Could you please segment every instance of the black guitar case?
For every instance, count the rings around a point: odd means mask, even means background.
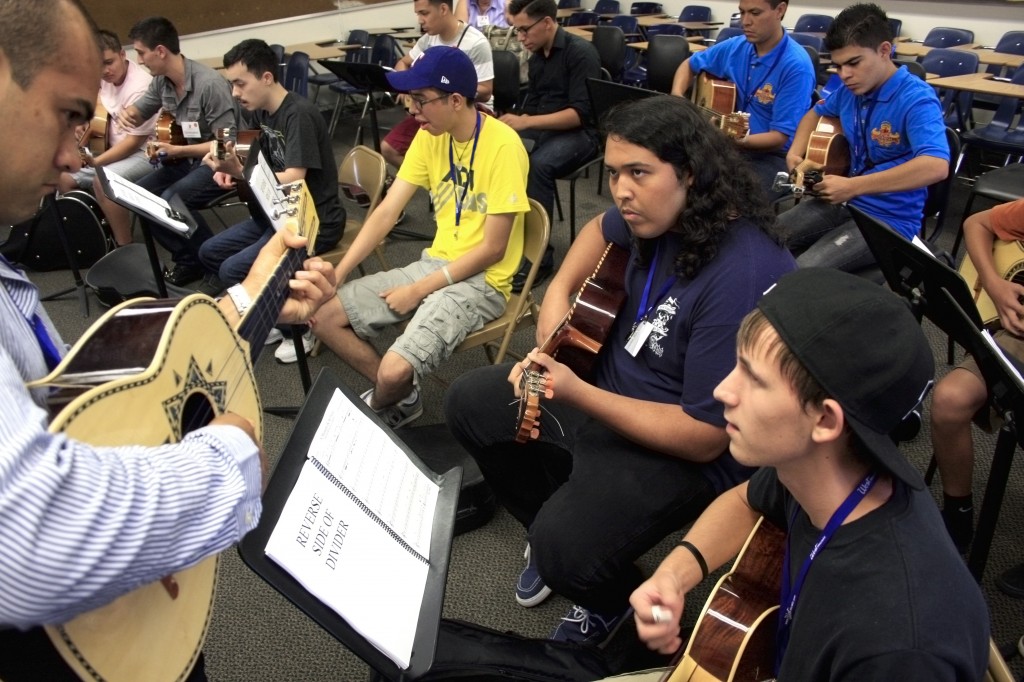
[[[133,243],[118,248],[98,260],[89,270],[85,276],[85,282],[95,293],[102,304],[112,306],[133,298],[144,297],[161,298],[155,275],[145,245],[140,243]],[[175,286],[165,282],[168,298],[180,298],[196,292],[194,290]]]
[[[443,473],[457,465],[463,468],[462,485],[459,498],[454,531],[455,535],[467,532],[483,526],[492,518],[496,510],[496,501],[493,493],[473,459],[461,446],[449,432],[444,423],[398,429],[396,433],[425,464],[437,473]]]
[[[18,263],[31,270],[42,272],[71,268],[59,232],[64,232],[74,256],[76,267],[84,269],[90,267],[99,259],[114,249],[115,243],[104,215],[95,198],[86,191],[74,190],[55,198],[46,198],[41,210],[31,219],[12,227],[9,237],[0,250],[9,261]]]

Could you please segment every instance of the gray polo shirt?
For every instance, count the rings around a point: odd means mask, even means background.
[[[213,139],[215,130],[222,127],[237,126],[237,112],[230,85],[223,75],[203,64],[184,58],[184,74],[185,92],[179,99],[174,84],[167,76],[155,76],[146,92],[134,103],[143,119],[147,119],[162,109],[172,114],[179,125],[192,122],[199,122],[200,139],[185,136],[189,144]]]

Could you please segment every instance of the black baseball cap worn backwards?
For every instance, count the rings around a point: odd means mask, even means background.
[[[805,268],[787,274],[760,299],[758,305],[780,337],[827,394],[842,406],[847,422],[862,442],[867,453],[893,476],[918,489],[924,488],[923,477],[899,450],[889,435],[909,413],[920,405],[933,383],[934,363],[930,347],[907,302],[887,289],[854,275],[828,268]]]

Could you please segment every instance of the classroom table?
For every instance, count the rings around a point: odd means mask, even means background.
[[[649,49],[649,41],[640,41],[638,42],[627,43],[627,46],[641,51],[645,51]],[[690,52],[698,52],[706,50],[708,48],[704,44],[698,43],[690,43],[689,46]]]
[[[363,44],[347,44],[336,41],[328,40],[321,40],[294,44],[285,46],[285,55],[297,52],[302,52],[306,53],[311,61],[341,57],[348,51],[363,49]]]
[[[586,11],[585,8],[571,8],[567,9],[557,9],[556,16],[556,20],[562,20],[567,18],[578,12],[582,11]]]
[[[974,73],[955,76],[937,78],[927,81],[929,85],[938,88],[945,88],[981,94],[1000,96],[1009,96],[1024,99],[1024,85],[1012,83],[1005,80],[998,80],[993,78],[992,74],[986,73]]]

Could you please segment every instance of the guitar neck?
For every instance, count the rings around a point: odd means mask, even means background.
[[[306,248],[296,250],[289,249],[279,262],[264,288],[259,292],[237,327],[238,334],[249,343],[249,348],[251,361],[255,365],[267,337],[276,323],[281,309],[289,293],[288,282],[301,267],[306,257]]]

